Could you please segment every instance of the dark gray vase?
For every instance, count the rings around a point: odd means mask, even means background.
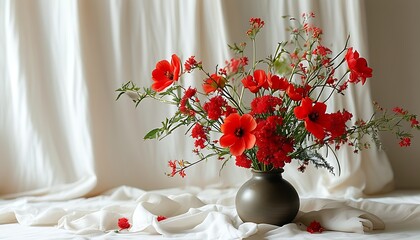
[[[300,202],[298,194],[294,187],[288,182],[282,178],[283,169],[266,172],[252,170],[252,178],[243,184],[238,191],[235,199],[236,209],[239,216],[244,222],[265,223],[280,226],[292,222],[298,213]]]

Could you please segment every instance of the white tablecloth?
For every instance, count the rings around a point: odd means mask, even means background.
[[[0,239],[140,239],[211,239],[300,239],[304,238],[319,239],[417,239],[420,235],[420,192],[396,192],[381,196],[356,199],[319,199],[313,198],[301,199],[301,211],[295,222],[281,227],[265,224],[243,223],[236,214],[234,203],[235,189],[202,189],[198,188],[178,189],[168,189],[148,192],[130,187],[119,187],[96,197],[66,201],[39,201],[33,197],[0,201]],[[310,234],[304,225],[313,220],[319,221],[326,231],[316,234]],[[117,221],[125,216],[132,225],[130,229],[115,232],[118,228]],[[157,221],[159,215],[166,216],[167,220]]]

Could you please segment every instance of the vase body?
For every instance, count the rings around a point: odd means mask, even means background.
[[[242,221],[247,222],[262,223],[271,224],[279,226],[292,222],[298,213],[300,202],[298,194],[294,187],[288,182],[282,178],[283,169],[282,169],[265,172],[256,171],[252,170],[252,177],[239,188],[235,201],[237,212]]]

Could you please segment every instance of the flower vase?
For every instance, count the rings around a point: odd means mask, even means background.
[[[266,172],[253,170],[252,171],[252,177],[240,187],[237,193],[235,201],[237,213],[243,222],[263,223],[281,226],[292,222],[298,213],[300,202],[298,194],[294,187],[287,181],[282,178],[283,169],[279,169]]]

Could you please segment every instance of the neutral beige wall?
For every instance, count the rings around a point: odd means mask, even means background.
[[[365,0],[366,8],[369,45],[369,63],[372,67],[374,76],[372,79],[371,84],[373,99],[379,102],[383,107],[392,108],[398,105],[406,107],[406,109],[420,115],[420,1],[416,0]],[[410,148],[400,148],[397,142],[389,135],[383,135],[383,142],[394,170],[396,187],[399,188],[420,188],[420,133],[416,133],[415,138]]]

